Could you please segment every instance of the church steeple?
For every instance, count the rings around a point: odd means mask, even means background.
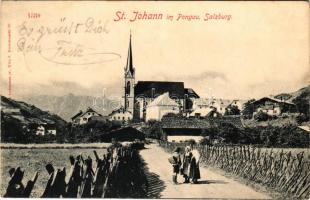
[[[135,70],[133,66],[132,52],[131,37],[131,31],[130,33],[130,38],[128,52],[127,61],[125,69],[125,76],[130,75],[133,77],[134,77]]]
[[[127,61],[126,66],[124,70],[125,70],[124,79],[125,77],[124,94],[124,106],[125,110],[131,112],[131,114],[133,114],[134,100],[134,96],[135,78],[135,69],[133,66],[132,53],[131,36],[131,32],[130,35],[130,39],[129,44]]]

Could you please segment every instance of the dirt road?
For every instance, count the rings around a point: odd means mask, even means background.
[[[148,180],[150,189],[148,195],[149,197],[162,198],[217,198],[250,199],[272,199],[268,195],[261,193],[257,192],[251,188],[214,172],[210,171],[210,169],[203,167],[200,168],[201,175],[200,184],[181,184],[183,182],[183,178],[179,176],[178,180],[180,184],[174,185],[172,182],[172,168],[168,161],[169,154],[156,144],[146,145],[146,149],[140,152],[142,157],[146,163],[146,167],[148,170]]]

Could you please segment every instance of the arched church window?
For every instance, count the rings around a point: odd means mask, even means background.
[[[128,81],[126,85],[126,94],[130,94],[130,81]]]

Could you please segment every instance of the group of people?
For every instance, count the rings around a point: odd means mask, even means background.
[[[178,174],[183,175],[184,179],[184,183],[189,183],[191,182],[195,184],[198,183],[198,179],[200,179],[200,172],[199,167],[200,155],[199,153],[196,149],[192,150],[191,146],[187,146],[185,147],[185,151],[182,155],[181,152],[181,148],[179,147],[176,148],[173,153],[169,160],[173,167],[173,174],[172,179],[173,183],[177,184],[177,178]]]

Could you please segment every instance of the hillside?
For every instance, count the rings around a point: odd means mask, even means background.
[[[85,110],[89,107],[91,107],[99,113],[103,115],[107,115],[111,113],[111,111],[119,107],[119,101],[113,101],[103,97],[83,96],[77,95],[70,94],[62,96],[44,95],[29,96],[23,97],[23,100],[32,104],[43,110],[46,110],[56,114],[61,117],[66,121],[70,121],[71,117],[73,116],[81,110]]]
[[[43,111],[33,105],[31,105],[21,101],[17,101],[6,97],[5,96],[1,96],[1,112],[2,124],[3,122],[4,124],[7,119],[13,119],[13,120],[18,122],[21,124],[26,125],[34,123],[35,124],[55,124],[57,127],[62,128],[66,125],[66,121],[61,118],[58,116],[49,112]]]
[[[300,89],[297,91],[290,93],[282,93],[274,96],[275,98],[279,99],[283,98],[281,99],[292,102],[296,101],[296,99],[301,98],[306,99],[306,100],[310,101],[310,85],[309,85],[305,87]]]

